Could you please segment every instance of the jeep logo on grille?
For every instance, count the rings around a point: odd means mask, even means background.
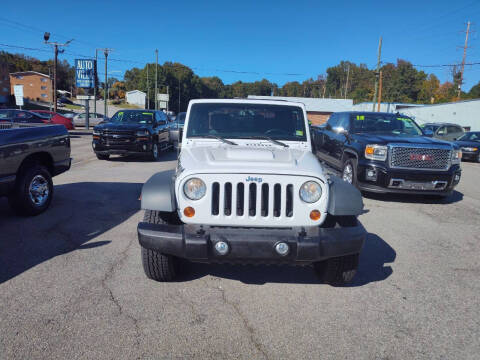
[[[249,176],[246,178],[246,182],[256,182],[260,183],[264,180],[260,177],[255,177]]]
[[[434,161],[433,156],[425,154],[410,154],[410,160],[415,161]]]

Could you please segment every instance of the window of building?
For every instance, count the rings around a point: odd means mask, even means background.
[[[41,86],[41,90],[46,90],[47,88],[47,86]]]
[[[41,82],[45,83],[46,81],[47,83],[47,79],[45,78],[41,78]]]
[[[43,94],[42,92],[41,97],[43,98],[47,98],[47,94]]]

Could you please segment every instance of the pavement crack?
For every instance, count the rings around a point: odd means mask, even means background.
[[[225,304],[230,306],[241,320],[249,336],[251,342],[257,350],[257,351],[261,353],[265,359],[269,360],[270,359],[268,354],[262,343],[258,341],[255,335],[255,331],[248,321],[248,320],[241,311],[237,303],[228,300],[226,296],[225,289],[219,286],[213,288],[221,293],[222,300]]]

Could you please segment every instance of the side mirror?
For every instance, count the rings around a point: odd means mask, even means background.
[[[336,127],[333,129],[335,133],[340,134],[344,134],[342,135],[348,136],[348,130],[344,129],[343,127],[339,126],[340,127]]]

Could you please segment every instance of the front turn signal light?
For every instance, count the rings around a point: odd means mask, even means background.
[[[310,217],[313,221],[317,221],[321,218],[321,214],[320,211],[316,210],[312,210],[310,213]]]
[[[184,214],[185,216],[190,218],[194,216],[195,215],[195,211],[194,208],[189,206],[184,209]]]

